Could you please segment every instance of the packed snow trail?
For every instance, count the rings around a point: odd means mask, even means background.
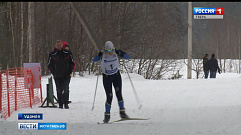
[[[157,135],[161,134],[170,135],[176,134],[183,135],[191,135],[195,134],[200,135],[235,135],[240,134],[241,130],[241,75],[228,73],[217,75],[217,79],[195,79],[189,80],[185,79],[177,80],[146,80],[141,76],[134,74],[130,74],[132,80],[143,106],[139,111],[130,82],[127,74],[122,73],[123,85],[123,96],[125,103],[127,116],[134,117],[147,118],[150,120],[125,121],[114,124],[108,124],[100,125],[95,123],[103,121],[104,115],[105,94],[102,82],[102,77],[99,78],[98,89],[96,95],[95,108],[91,112],[96,81],[96,76],[92,75],[85,75],[85,77],[72,77],[70,84],[70,100],[73,102],[69,105],[70,109],[46,108],[38,108],[38,106],[34,106],[33,109],[28,108],[19,110],[13,113],[11,117],[6,120],[0,119],[0,134],[8,135],[17,134],[21,135],[32,134],[44,134],[63,135],[68,134],[72,135],[76,134],[87,135],[99,135],[114,134],[116,135],[131,134],[135,135],[140,134]],[[42,123],[46,122],[67,123],[67,130],[63,131],[51,130],[53,131],[27,130],[17,130],[17,124],[21,122],[37,122]],[[43,120],[32,121],[22,120],[17,120],[18,113],[43,113]],[[111,121],[120,119],[118,106],[116,96],[113,97],[111,112]],[[46,85],[48,77],[42,77],[43,97],[46,98]],[[57,93],[54,88],[55,95]]]

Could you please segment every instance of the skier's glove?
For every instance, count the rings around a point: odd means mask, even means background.
[[[99,58],[100,57],[104,54],[100,51],[99,53],[98,53]]]
[[[104,54],[100,51],[97,56],[94,57],[93,62],[97,62],[102,56]]]
[[[131,58],[130,57],[128,54],[124,54],[124,58],[127,59]]]

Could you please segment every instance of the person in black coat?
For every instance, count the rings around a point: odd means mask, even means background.
[[[208,62],[210,71],[210,78],[216,78],[216,75],[217,69],[218,71],[221,75],[221,71],[218,65],[218,62],[216,58],[215,59],[215,54],[212,54],[211,58]]]
[[[204,58],[203,59],[203,70],[205,75],[205,79],[209,78],[208,77],[209,71],[208,61],[209,59],[208,58],[208,54],[205,54]]]
[[[70,79],[73,69],[75,65],[73,57],[71,52],[63,49],[63,45],[61,41],[58,40],[55,45],[55,49],[49,54],[48,63],[48,68],[52,74],[53,74],[56,86],[58,100],[59,104],[59,108],[63,109],[63,103],[65,108],[65,109],[69,109],[68,103],[69,95],[69,91],[68,86],[69,88]],[[63,89],[65,91],[62,93]]]

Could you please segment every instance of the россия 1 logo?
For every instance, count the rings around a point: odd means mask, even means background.
[[[223,8],[206,7],[205,7],[194,7],[193,11],[194,17],[194,19],[223,19]]]

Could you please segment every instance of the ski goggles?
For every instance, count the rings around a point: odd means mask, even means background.
[[[114,48],[110,49],[105,49],[106,52],[113,52],[114,50]]]

